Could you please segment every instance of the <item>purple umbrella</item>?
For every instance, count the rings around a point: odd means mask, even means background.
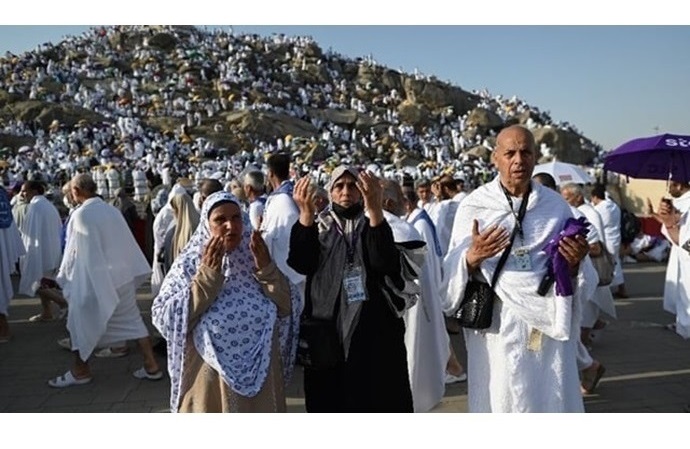
[[[649,137],[634,139],[625,143],[609,153],[605,156],[604,169],[622,174],[628,175],[634,178],[647,179],[673,180],[680,182],[690,182],[690,136],[666,134]]]

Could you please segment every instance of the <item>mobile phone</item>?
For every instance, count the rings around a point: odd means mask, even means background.
[[[538,288],[537,293],[541,296],[545,296],[549,291],[553,285],[555,281],[555,277],[553,273],[547,272],[542,279]]]
[[[663,202],[673,208],[673,203],[671,199],[667,198],[662,198],[662,202]]]

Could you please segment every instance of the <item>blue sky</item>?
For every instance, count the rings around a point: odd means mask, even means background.
[[[516,95],[542,110],[548,110],[555,120],[568,121],[606,149],[611,149],[632,138],[664,132],[690,135],[690,26],[622,26],[568,26],[454,25],[406,26],[386,25],[364,26],[244,26],[232,26],[236,33],[312,35],[323,49],[332,48],[343,55],[354,58],[371,54],[380,63],[391,68],[412,72],[416,69],[468,90],[486,88],[493,94]],[[63,36],[79,34],[88,26],[6,26],[0,26],[0,53],[29,51],[42,42],[58,43]]]

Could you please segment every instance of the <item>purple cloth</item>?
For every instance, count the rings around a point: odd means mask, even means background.
[[[568,218],[563,229],[558,236],[550,240],[543,250],[549,255],[548,266],[549,274],[553,274],[555,281],[556,294],[560,296],[570,296],[574,293],[570,277],[568,262],[558,250],[561,240],[565,237],[574,237],[579,234],[586,238],[590,224],[583,216],[577,219],[573,218]]]

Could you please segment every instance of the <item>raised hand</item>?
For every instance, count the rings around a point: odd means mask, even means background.
[[[364,208],[369,212],[370,223],[371,227],[376,226],[383,221],[383,192],[379,178],[372,174],[366,171],[361,171],[357,182],[357,186],[361,193],[364,201]]]
[[[663,224],[664,224],[663,219],[660,215],[659,211],[655,211],[654,208],[653,204],[650,198],[646,198],[646,211],[648,215],[652,217],[657,221]]]
[[[666,228],[670,228],[675,226],[678,222],[680,218],[677,213],[675,208],[670,200],[666,198],[662,198],[659,203],[658,210],[658,219]]]
[[[212,269],[219,272],[221,271],[222,259],[225,252],[224,244],[224,240],[223,236],[217,237],[212,236],[208,243],[206,245],[202,257],[202,264],[207,266]]]
[[[271,257],[267,246],[259,231],[257,230],[252,231],[249,246],[253,256],[256,269],[260,270],[264,268],[271,263]]]
[[[471,272],[477,269],[483,261],[494,256],[505,249],[509,245],[510,239],[510,235],[506,229],[495,224],[488,227],[487,229],[480,233],[478,221],[474,218],[472,230],[472,243],[466,255],[466,263]]]
[[[296,183],[293,192],[293,198],[299,209],[300,213],[300,223],[304,226],[310,226],[313,224],[315,213],[315,206],[314,202],[315,190],[310,187],[310,181],[309,177],[302,177]]]

